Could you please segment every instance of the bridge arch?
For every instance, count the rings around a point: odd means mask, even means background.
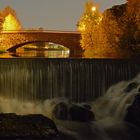
[[[47,43],[47,42],[49,43],[48,41],[44,41],[44,40],[42,41],[35,40],[35,41],[25,41],[26,42],[20,43],[20,44],[17,44],[6,50],[10,52],[14,52],[15,53],[18,48],[23,47],[24,45],[32,44],[32,43],[42,43],[44,42]],[[62,44],[59,44],[55,42],[51,42],[52,43],[63,46]],[[64,46],[65,48],[70,49],[67,46]],[[40,48],[43,47],[43,46],[38,46],[38,48],[40,47]],[[37,46],[37,44],[36,45]],[[44,47],[46,47],[44,46]]]

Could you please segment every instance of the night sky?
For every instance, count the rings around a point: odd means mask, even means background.
[[[11,6],[17,13],[17,15],[22,24],[23,27],[27,29],[32,28],[36,28],[43,27],[44,29],[51,30],[68,30],[66,31],[76,30],[76,26],[77,22],[81,16],[83,12],[84,7],[87,0],[0,0],[0,9],[2,9],[7,6]],[[112,5],[116,5],[121,4],[126,2],[126,0],[94,0],[93,2],[99,5],[100,7],[100,11],[102,12],[107,8],[112,7]]]

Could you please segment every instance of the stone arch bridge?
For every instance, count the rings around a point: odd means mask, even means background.
[[[76,32],[60,31],[17,31],[5,31],[0,33],[0,46],[5,47],[2,49],[4,49],[10,52],[16,52],[16,49],[20,47],[25,44],[27,44],[33,42],[39,42],[43,41],[56,43],[64,46],[70,49],[71,55],[72,56],[77,51],[82,52],[82,49],[80,45],[80,33]]]

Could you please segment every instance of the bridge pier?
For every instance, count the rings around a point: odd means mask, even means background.
[[[83,55],[83,50],[77,50],[73,51],[70,51],[70,57],[72,58],[77,57],[81,58]]]

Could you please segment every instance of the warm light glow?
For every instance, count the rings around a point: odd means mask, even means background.
[[[82,24],[78,26],[78,30],[81,31],[85,31],[86,26],[85,25],[83,22]]]
[[[96,11],[96,7],[94,5],[91,10],[94,12]]]
[[[21,27],[17,20],[13,15],[9,14],[9,15],[5,17],[5,20],[3,24],[3,31],[8,31],[15,30],[13,31],[17,30],[21,30]]]
[[[100,24],[101,20],[102,22],[103,16],[101,15],[98,19],[97,25],[98,24]]]

